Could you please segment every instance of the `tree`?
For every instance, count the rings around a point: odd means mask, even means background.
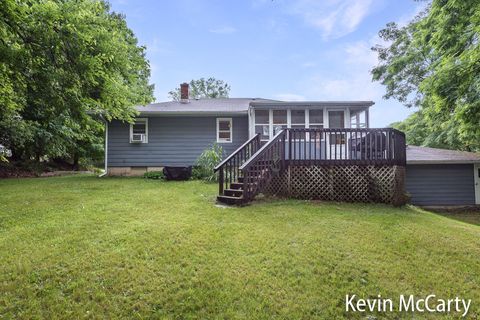
[[[63,0],[25,1],[3,0],[0,13],[0,144],[11,150],[16,159],[43,158],[69,158],[77,161],[79,157],[101,153],[103,125],[100,114],[107,120],[116,119],[131,121],[136,114],[133,105],[150,103],[153,99],[153,87],[148,83],[150,72],[148,62],[145,58],[145,48],[138,45],[134,34],[127,26],[124,16],[111,12],[107,2],[94,0]]]
[[[373,80],[381,82],[386,88],[385,98],[394,98],[408,107],[417,107],[419,113],[410,117],[403,126],[407,131],[418,127],[419,123],[423,125],[422,135],[415,138],[421,145],[443,145],[447,147],[475,151],[480,149],[480,43],[478,38],[480,33],[480,2],[475,0],[455,1],[433,0],[429,7],[404,27],[400,27],[394,23],[389,23],[378,35],[390,45],[386,46],[378,45],[371,49],[377,52],[380,64],[372,70]]]
[[[228,98],[231,87],[227,83],[222,80],[218,80],[212,77],[207,79],[203,78],[196,80],[191,80],[189,84],[189,95],[191,99],[208,98]],[[178,87],[168,93],[170,98],[175,101],[180,101],[180,88]]]

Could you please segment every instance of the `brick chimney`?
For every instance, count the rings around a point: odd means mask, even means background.
[[[187,83],[184,83],[180,84],[180,96],[181,100],[179,100],[183,103],[188,103],[189,101],[189,84]]]

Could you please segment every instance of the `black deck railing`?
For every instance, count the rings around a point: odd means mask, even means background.
[[[352,128],[346,129],[339,129],[330,128],[326,129],[286,129],[288,137],[286,160],[292,165],[349,165],[353,164],[360,165],[400,165],[404,166],[406,161],[406,152],[405,137],[404,133],[392,128],[370,129],[356,129]]]
[[[247,141],[241,146],[226,158],[214,168],[214,172],[218,172],[219,186],[219,194],[222,194],[225,189],[229,189],[231,184],[237,181],[241,174],[239,169],[241,165],[253,156],[258,150],[261,146],[260,141],[260,134],[257,134],[252,138]]]

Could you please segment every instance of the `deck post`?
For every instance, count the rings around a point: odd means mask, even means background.
[[[219,171],[219,195],[222,195],[224,190],[224,171],[222,167]]]

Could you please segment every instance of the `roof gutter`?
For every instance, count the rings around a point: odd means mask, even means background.
[[[250,106],[255,107],[272,107],[279,106],[277,107],[284,106],[308,106],[329,107],[369,107],[375,104],[373,101],[292,101],[288,102],[284,101],[280,102],[262,101],[254,101],[250,103]]]
[[[237,115],[247,115],[247,108],[243,111],[145,111],[137,110],[141,116],[219,116],[223,115],[228,116],[228,115],[232,116]]]

